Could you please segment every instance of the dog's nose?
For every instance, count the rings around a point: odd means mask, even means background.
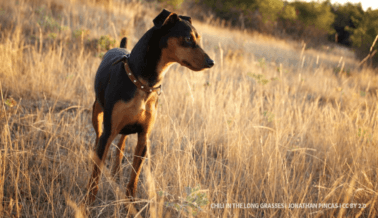
[[[211,59],[209,57],[206,61],[208,69],[209,67],[210,69],[213,65],[214,67],[215,62]]]

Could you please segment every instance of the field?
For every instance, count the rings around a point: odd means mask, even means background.
[[[296,42],[227,28],[210,18],[204,22],[193,20],[193,24],[202,36],[203,49],[216,61],[215,67],[203,72],[194,72],[178,65],[172,66],[163,81],[163,93],[160,97],[157,121],[150,137],[149,156],[143,167],[135,205],[142,217],[374,217],[378,215],[378,131],[378,71],[367,67],[360,67],[352,52],[345,48],[325,45],[311,48],[303,42]],[[55,0],[0,1],[0,217],[86,217],[81,209],[93,163],[92,158],[95,136],[91,121],[92,105],[94,101],[93,80],[102,56],[107,49],[118,46],[121,38],[127,35],[130,49],[152,25],[152,20],[161,9],[135,2],[127,4],[115,1],[109,3],[80,0],[63,1]],[[111,147],[103,172],[96,202],[87,208],[91,217],[125,217],[128,212],[125,208],[125,192],[137,137],[133,135],[127,139],[120,180],[115,180],[109,175],[116,147]]]

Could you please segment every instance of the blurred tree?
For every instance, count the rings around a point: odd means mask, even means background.
[[[334,33],[334,29],[333,29],[332,25],[334,22],[335,16],[332,12],[331,9],[331,5],[329,1],[330,0],[328,0],[321,3],[315,2],[295,2],[291,4],[296,8],[297,12],[298,19],[303,22],[306,27],[312,26],[324,31],[330,34]]]
[[[181,4],[185,1],[183,0],[158,0],[158,2],[165,4],[167,7],[168,5],[174,7],[172,8],[177,8],[181,6]]]
[[[338,36],[338,43],[345,44],[343,45],[351,46],[352,42],[350,37],[357,24],[361,21],[364,15],[364,12],[360,3],[355,4],[349,3],[347,3],[343,5],[335,5],[333,8],[333,12],[335,15],[335,19],[333,25],[332,25],[336,32]]]
[[[208,6],[213,9],[217,16],[223,19],[230,21],[232,25],[245,27],[253,29],[264,32],[266,31],[268,26],[273,26],[275,25],[270,25],[275,23],[282,12],[284,4],[282,0],[231,0],[227,1],[217,0],[204,0],[203,2]]]
[[[357,53],[361,58],[366,56],[369,52],[370,48],[372,45],[375,38],[378,34],[378,10],[372,10],[369,8],[363,15],[360,19],[356,18],[353,18],[352,21],[357,28],[345,28],[353,34],[350,37],[353,46],[357,49]],[[378,63],[378,56],[376,55],[371,58],[375,64]],[[372,50],[376,50],[378,46],[376,43],[375,46]]]
[[[234,26],[238,26],[244,29],[245,28],[253,29],[258,31],[279,36],[285,36],[289,35],[297,39],[306,39],[307,42],[314,42],[314,44],[318,44],[322,41],[326,40],[327,35],[336,33],[333,25],[335,19],[335,15],[332,10],[332,6],[329,0],[322,2],[285,2],[281,0],[231,0],[227,1],[217,0],[203,0],[203,3],[212,9],[217,16],[228,21]],[[195,0],[198,4],[200,0]]]
[[[283,20],[288,20],[292,21],[297,19],[298,18],[297,15],[295,7],[292,5],[286,4],[283,9],[281,15],[280,13],[280,18],[285,19]]]
[[[378,10],[374,10],[368,9],[363,15],[363,16],[358,19],[359,18],[353,18],[352,21],[356,26],[355,28],[345,28],[352,33],[352,34],[350,38],[352,42],[353,46],[354,46],[361,49],[366,50],[370,49],[370,47],[375,38],[378,33]]]
[[[263,21],[266,22],[266,21],[275,22],[279,16],[283,8],[284,4],[282,0],[257,0],[256,5],[263,18]]]
[[[227,1],[217,0],[204,0],[203,2],[207,5],[214,9],[214,10],[217,14],[219,16],[224,19],[229,19],[235,21],[237,17],[239,17],[240,13],[246,14],[248,11],[252,11],[256,10],[256,0],[231,0]]]

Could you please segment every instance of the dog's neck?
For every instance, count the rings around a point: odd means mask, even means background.
[[[130,55],[129,62],[130,68],[136,77],[141,80],[141,82],[151,87],[157,87],[161,84],[165,74],[168,69],[173,63],[163,57],[161,48],[159,46],[159,37],[154,36],[154,29],[152,28],[144,34],[144,35],[133,48]]]

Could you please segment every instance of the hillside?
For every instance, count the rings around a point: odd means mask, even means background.
[[[371,217],[377,215],[378,167],[378,134],[376,130],[378,122],[378,75],[375,68],[359,67],[352,51],[343,47],[326,45],[312,48],[300,41],[287,41],[260,34],[226,28],[209,18],[205,23],[193,19],[193,24],[202,36],[202,47],[216,62],[215,67],[203,72],[194,72],[177,64],[171,67],[163,82],[163,93],[159,98],[157,119],[150,138],[149,158],[143,167],[135,206],[143,217]],[[81,207],[92,168],[92,154],[95,136],[91,121],[94,98],[93,84],[95,74],[105,52],[110,48],[117,47],[122,37],[128,36],[130,50],[142,35],[153,25],[152,20],[162,9],[159,5],[145,5],[137,2],[74,0],[24,0],[0,2],[0,205],[0,217],[83,217]],[[92,206],[87,208],[92,217],[125,217],[125,191],[137,138],[134,134],[127,139],[120,179],[116,181],[109,175],[116,147],[112,146],[107,159],[96,200]],[[295,203],[306,204],[305,208],[288,208]],[[355,202],[355,208],[339,208],[347,203],[349,207]],[[234,204],[228,209],[226,203]]]

